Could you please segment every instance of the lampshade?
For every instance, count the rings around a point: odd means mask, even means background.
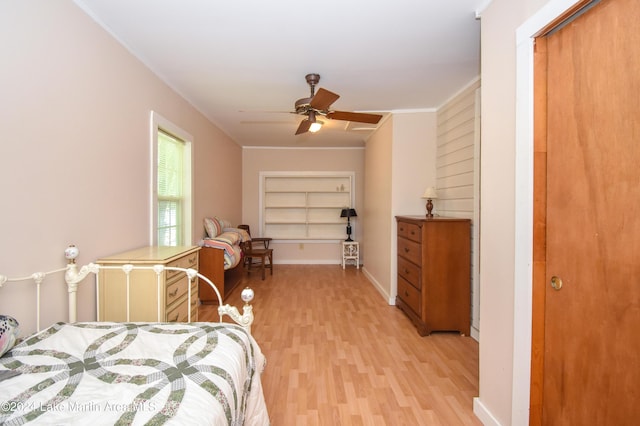
[[[427,187],[425,191],[421,198],[428,199],[436,199],[438,198],[437,193],[435,187]]]
[[[344,208],[346,209],[342,209],[340,217],[348,217],[346,218],[353,217],[357,217],[357,214],[355,209],[348,209]]]

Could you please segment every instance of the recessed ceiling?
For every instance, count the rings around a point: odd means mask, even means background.
[[[304,75],[311,73],[321,74],[318,86],[341,95],[331,108],[343,111],[384,113],[435,109],[480,74],[480,23],[475,14],[488,0],[326,0],[319,2],[292,0],[246,0],[224,1],[196,0],[75,0],[77,4],[169,85],[241,146],[292,146],[297,147],[334,146],[363,146],[365,139],[371,134],[370,125],[323,119],[325,126],[317,133],[294,134],[303,116],[293,114],[295,101],[311,94]]]

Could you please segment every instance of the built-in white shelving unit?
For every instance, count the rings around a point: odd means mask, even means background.
[[[261,177],[261,235],[277,239],[306,240],[338,240],[345,238],[346,220],[340,217],[341,209],[353,207],[354,172],[262,172]]]

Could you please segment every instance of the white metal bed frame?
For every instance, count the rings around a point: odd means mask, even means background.
[[[65,272],[64,277],[67,284],[69,305],[68,320],[71,323],[77,322],[77,293],[78,285],[91,273],[96,274],[96,284],[99,290],[99,282],[97,275],[100,269],[121,269],[126,276],[127,303],[127,322],[130,317],[130,307],[129,292],[131,284],[130,279],[130,273],[134,270],[153,270],[157,275],[157,287],[158,295],[162,290],[161,273],[166,270],[185,272],[189,279],[189,288],[196,277],[204,281],[214,289],[218,299],[218,308],[219,322],[222,322],[223,315],[227,315],[251,334],[251,326],[254,320],[253,308],[250,304],[254,297],[254,291],[248,287],[242,290],[241,297],[244,303],[242,316],[236,307],[228,304],[222,305],[222,299],[218,289],[212,281],[194,269],[189,268],[167,267],[163,265],[139,266],[128,264],[120,266],[109,266],[90,263],[78,269],[75,260],[78,255],[78,249],[71,244],[65,251],[65,256],[68,260],[66,267],[46,272],[37,272],[25,277],[10,278],[4,275],[0,275],[0,289],[7,282],[33,281],[36,286],[36,323],[37,331],[41,330],[40,318],[41,314],[40,297],[41,285],[46,277],[61,272]],[[187,306],[191,306],[192,293],[188,291]],[[160,317],[161,307],[159,302],[157,309],[158,315],[158,322],[162,322]],[[191,322],[191,309],[188,309],[188,321]],[[96,307],[99,310],[99,302]]]

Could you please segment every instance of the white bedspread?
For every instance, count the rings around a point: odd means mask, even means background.
[[[31,421],[35,424],[102,424],[251,425],[268,425],[269,421],[262,391],[260,375],[265,365],[265,359],[254,339],[238,326],[229,324],[207,323],[142,324],[138,323],[88,323],[66,324],[59,323],[23,341],[0,359],[0,370],[16,370],[20,375],[0,380],[0,424],[12,425]]]

